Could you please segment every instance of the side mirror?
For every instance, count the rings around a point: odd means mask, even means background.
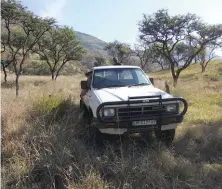
[[[81,89],[87,89],[88,88],[87,85],[87,81],[81,81]]]
[[[154,78],[149,78],[152,84],[153,86],[154,84]]]

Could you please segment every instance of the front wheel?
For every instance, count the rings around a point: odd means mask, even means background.
[[[93,124],[93,115],[91,111],[88,111],[87,120],[88,124],[88,128],[90,140],[98,146],[101,146],[103,143],[103,135]]]
[[[175,129],[167,130],[161,131],[163,130],[157,129],[155,131],[155,135],[157,139],[158,140],[163,142],[168,145],[169,145],[173,142],[175,135]]]

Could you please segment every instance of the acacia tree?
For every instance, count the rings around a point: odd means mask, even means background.
[[[161,68],[162,70],[167,67],[168,69],[169,67],[169,63],[167,59],[165,57],[161,52],[160,50],[159,52],[159,48],[158,44],[151,44],[150,51],[150,58],[152,63],[154,64],[158,64]]]
[[[200,19],[196,15],[192,14],[170,16],[167,10],[162,9],[158,11],[152,15],[143,15],[143,20],[139,24],[139,29],[141,33],[140,38],[142,40],[147,44],[151,44],[156,45],[156,49],[167,59],[170,65],[171,72],[174,82],[174,86],[176,86],[180,73],[190,65],[195,57],[199,54],[204,47],[211,42],[216,40],[221,37],[222,33],[222,25],[215,25],[213,26],[202,23]],[[185,51],[181,51],[177,43],[182,43]],[[178,54],[177,52],[181,52],[179,54],[183,59],[177,58]],[[198,46],[198,50],[193,50]]]
[[[106,60],[106,59],[102,57],[96,56],[95,58],[96,62],[96,66],[100,66],[105,64]]]
[[[4,81],[7,82],[7,73],[6,69],[13,61],[9,58],[11,58],[9,54],[6,58],[4,55],[6,53],[7,47],[12,51],[13,50],[11,45],[7,44],[10,43],[11,32],[9,28],[9,25],[15,25],[19,23],[19,15],[26,9],[19,4],[12,1],[8,2],[8,3],[4,0],[1,3],[2,26],[1,27],[1,57],[4,57],[1,61],[1,68],[3,69],[4,77]],[[7,17],[11,17],[9,18],[7,20]]]
[[[207,66],[212,59],[216,57],[215,53],[215,49],[218,47],[214,45],[215,46],[210,47],[209,52],[206,51],[209,49],[205,48],[202,50],[200,52],[197,56],[197,60],[200,64],[202,73],[205,72]]]
[[[72,61],[76,61],[81,60],[82,56],[84,52],[82,47],[77,39],[73,30],[67,27],[58,27],[58,26],[51,29],[47,32],[45,34],[38,42],[33,49],[33,53],[34,52],[40,55],[41,60],[45,60],[50,70],[52,78],[52,80],[56,80],[59,75],[60,72],[67,62]]]
[[[114,58],[117,58],[118,63],[122,63],[127,59],[129,58],[132,52],[130,46],[128,44],[122,43],[116,40],[113,42],[107,44],[109,45],[106,45],[104,49],[108,52],[108,54]]]
[[[140,61],[140,65],[142,69],[146,69],[144,68],[151,64],[150,59],[150,50],[149,46],[143,43],[138,44],[140,45],[135,45],[135,50],[134,48],[133,54],[138,57]]]
[[[135,55],[139,58],[141,67],[143,69],[148,66],[151,66],[155,64],[157,64],[161,67],[162,71],[164,68],[168,63],[158,49],[156,49],[156,45],[150,44],[145,44],[144,42],[140,42],[140,44],[139,45],[135,45],[135,50],[133,51]]]
[[[21,4],[14,1],[3,1],[1,3],[1,8],[2,22],[4,29],[5,27],[5,32],[1,35],[3,43],[8,47],[8,53],[13,66],[16,77],[16,96],[18,96],[19,88],[19,78],[21,74],[23,69],[23,65],[25,61],[35,44],[36,44],[46,31],[48,31],[55,22],[54,19],[43,19],[35,15],[31,12],[27,11],[26,7],[22,6]]]

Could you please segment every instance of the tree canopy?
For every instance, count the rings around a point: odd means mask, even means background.
[[[58,27],[58,26],[53,28],[46,32],[44,36],[40,39],[33,49],[33,53],[34,52],[38,54],[42,60],[45,60],[49,67],[52,76],[52,80],[56,79],[58,76],[61,70],[66,63],[70,61],[76,61],[81,60],[82,57],[84,52],[83,48],[80,44],[76,37],[74,32],[71,28],[65,27]]]
[[[27,57],[34,46],[44,34],[46,32],[50,29],[55,22],[55,19],[43,19],[35,15],[31,12],[27,10],[27,8],[23,6],[19,3],[15,1],[7,1],[3,0],[1,3],[2,26],[4,29],[1,36],[2,38],[2,44],[8,48],[9,58],[14,67],[14,71],[16,76],[16,96],[18,96],[19,85],[18,81],[23,69],[23,65]]]
[[[109,53],[108,54],[114,58],[116,58],[118,63],[122,63],[129,58],[132,52],[129,45],[124,43],[118,42],[120,41],[115,40],[114,42],[109,43],[105,46],[105,50]]]
[[[222,25],[209,25],[202,22],[201,19],[194,14],[178,15],[171,16],[166,9],[162,9],[151,15],[143,15],[143,20],[139,23],[140,39],[148,45],[153,44],[158,51],[167,59],[170,65],[172,76],[174,80],[174,85],[176,85],[178,79],[181,72],[185,69],[191,64],[193,60],[201,51],[205,46],[213,41],[217,41],[221,38],[222,34]]]

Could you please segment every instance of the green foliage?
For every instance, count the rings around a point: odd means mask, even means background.
[[[62,100],[61,96],[55,95],[57,96],[50,96],[50,97],[45,94],[44,93],[43,97],[35,101],[34,99],[33,103],[33,107],[34,111],[35,111],[39,114],[41,115],[45,115],[50,113],[55,109],[61,104]]]
[[[96,64],[95,66],[103,66],[111,64],[110,63],[106,58],[97,56],[96,58],[95,56]]]
[[[44,33],[50,29],[55,22],[55,19],[42,19],[35,15],[31,12],[27,10],[27,8],[23,6],[19,3],[15,1],[7,1],[3,0],[1,3],[2,26],[3,30],[1,37],[2,38],[1,43],[4,47],[7,46],[8,50],[9,58],[12,62],[14,70],[16,77],[16,96],[18,96],[19,86],[19,78],[22,72],[23,65],[33,47],[37,43]]]
[[[9,53],[14,61],[15,63],[17,59],[15,56],[19,54],[25,58],[32,48],[38,41],[45,32],[51,28],[51,26],[56,22],[52,19],[42,19],[30,12],[25,7],[18,3],[13,1],[2,1],[1,4],[1,11],[3,24],[2,43],[3,44],[9,47],[10,52]]]
[[[129,45],[115,40],[115,41],[110,43],[106,45],[104,49],[108,52],[108,54],[112,56],[113,57],[117,58],[118,63],[123,63],[124,61],[125,60],[130,57],[130,56],[132,52]]]
[[[203,23],[195,14],[178,15],[170,16],[167,10],[162,9],[151,15],[144,15],[142,20],[139,25],[139,29],[141,33],[140,38],[144,43],[149,44],[155,45],[157,50],[169,61],[173,78],[174,80],[174,85],[176,85],[178,79],[181,72],[185,69],[191,64],[193,60],[205,47],[207,45],[211,43],[216,43],[221,40],[222,32],[222,25],[208,25]]]
[[[33,100],[32,103],[32,109],[36,115],[41,116],[42,116],[47,119],[44,120],[53,121],[59,121],[67,112],[69,110],[73,107],[73,104],[70,98],[65,99],[60,95],[52,95],[48,96],[44,94],[39,100]]]
[[[23,70],[23,75],[42,75],[46,76],[51,75],[51,73],[46,62],[43,60],[31,60],[33,59],[25,61],[27,62]],[[72,75],[77,73],[81,73],[81,71],[79,65],[77,65],[70,61],[70,62],[67,63],[65,67],[61,70],[60,74],[63,75]]]
[[[101,57],[95,57],[95,59],[99,66],[104,65],[105,62],[105,58]]]
[[[37,60],[32,60],[34,61],[30,60],[32,61],[28,62],[26,66],[24,67],[23,72],[24,75],[49,75],[51,74],[45,61]]]

